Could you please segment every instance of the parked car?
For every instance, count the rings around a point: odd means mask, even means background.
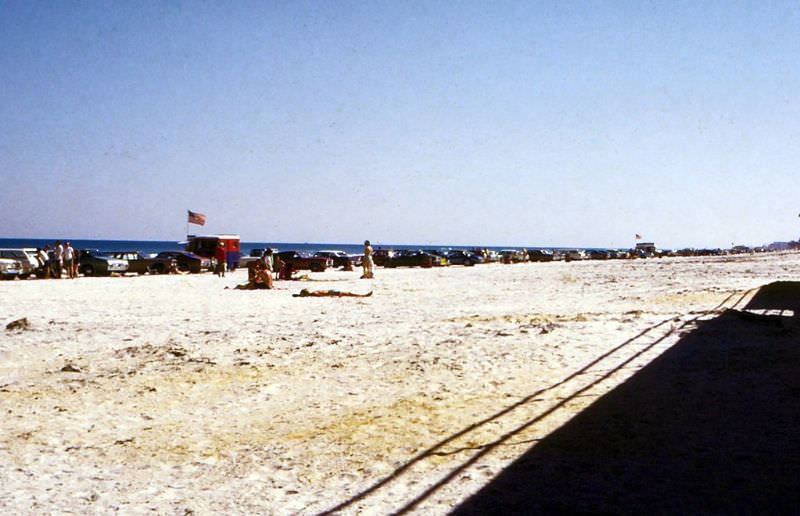
[[[461,250],[452,250],[447,255],[447,259],[450,264],[455,265],[473,266],[476,264],[484,263],[483,257],[467,251]]]
[[[355,256],[349,255],[343,251],[339,250],[320,250],[314,254],[315,257],[330,258],[332,261],[334,267],[345,267],[348,261],[352,266],[357,266],[361,264],[361,256],[359,255]]]
[[[128,268],[127,272],[131,272],[141,274],[149,273],[154,274],[168,274],[172,269],[177,267],[177,261],[175,258],[161,257],[163,258],[145,256],[137,251],[118,251],[114,252],[105,252],[104,255],[114,258],[128,261]]]
[[[565,261],[576,261],[588,259],[585,251],[581,250],[571,249],[573,250],[566,250],[562,251],[563,256]]]
[[[534,262],[550,262],[554,260],[554,255],[553,251],[544,249],[535,249],[531,250],[528,250],[528,257],[529,261]]]
[[[40,265],[38,260],[35,256],[35,254],[30,254],[24,249],[0,249],[0,258],[5,258],[17,261],[20,263],[20,270],[19,277],[22,279],[28,278],[32,274],[36,272]]]
[[[186,251],[164,251],[157,254],[155,258],[164,259],[174,259],[177,265],[178,271],[187,271],[193,273],[200,273],[205,270],[208,271],[212,269],[212,262],[210,258],[202,257]]]
[[[20,275],[22,270],[22,264],[18,260],[6,258],[0,258],[0,278],[5,280],[10,279],[14,279]]]
[[[386,266],[386,263],[390,260],[395,256],[396,252],[392,250],[382,249],[378,249],[373,251],[373,263],[378,266]]]
[[[515,249],[504,249],[499,252],[501,259],[503,263],[519,263],[525,261],[525,257],[523,254],[523,252]]]
[[[441,258],[435,255],[419,250],[415,251],[411,250],[405,250],[403,251],[395,252],[393,256],[383,265],[390,268],[406,266],[409,267],[415,267],[417,266],[426,268],[431,267],[436,263],[440,262]]]
[[[607,250],[598,249],[594,249],[587,252],[589,260],[607,260],[611,258],[611,253]]]
[[[333,260],[329,258],[325,257],[310,256],[293,250],[279,252],[275,254],[284,264],[290,264],[294,270],[310,270],[314,272],[322,272],[328,268],[333,266]]]
[[[97,250],[82,250],[79,254],[79,272],[85,276],[109,275],[112,273],[125,273],[128,269],[128,261],[103,255]]]

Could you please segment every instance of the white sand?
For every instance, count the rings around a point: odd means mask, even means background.
[[[800,279],[800,253],[732,257],[477,266],[472,268],[378,270],[376,280],[358,280],[359,272],[313,274],[310,282],[278,282],[274,291],[224,290],[246,279],[242,270],[220,279],[210,274],[0,282],[0,323],[26,316],[31,326],[24,331],[0,331],[0,509],[4,513],[199,513],[319,513],[343,503],[384,479],[386,483],[342,508],[343,513],[384,514],[401,509],[455,470],[455,474],[412,508],[422,514],[445,514],[544,436],[638,370],[692,328],[681,324],[724,304],[733,307],[747,290],[779,279]],[[375,292],[371,298],[292,298],[301,288]],[[497,416],[422,455],[426,449],[493,415]],[[478,459],[457,470],[480,452]]]

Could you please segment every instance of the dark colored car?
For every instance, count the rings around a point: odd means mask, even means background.
[[[384,266],[398,253],[392,250],[382,249],[378,249],[373,251],[373,263],[378,266]]]
[[[143,274],[147,273],[156,274],[168,274],[173,268],[177,267],[177,260],[173,258],[161,257],[147,257],[136,251],[118,251],[114,252],[105,252],[104,255],[128,261],[128,272]]]
[[[607,260],[611,258],[611,253],[607,250],[598,250],[597,249],[588,251],[588,256],[590,260]]]
[[[112,273],[125,273],[128,269],[128,261],[104,255],[97,250],[82,250],[79,254],[79,271],[82,275],[87,276],[109,275]]]
[[[529,261],[534,262],[549,262],[554,260],[554,254],[551,250],[536,249],[534,250],[528,250],[528,255]]]
[[[333,262],[330,258],[305,255],[297,251],[291,251],[276,252],[274,256],[278,257],[285,264],[290,264],[294,270],[310,270],[314,272],[322,272],[328,268],[333,266]]]
[[[356,266],[361,265],[361,256],[352,256],[340,250],[321,250],[314,254],[315,257],[330,258],[333,262],[333,267],[345,267],[349,261],[350,265]]]
[[[184,251],[166,251],[158,253],[156,258],[163,259],[175,259],[179,271],[187,271],[193,273],[199,273],[205,270],[211,270],[211,261],[209,258],[201,257],[192,253]]]
[[[408,267],[431,267],[436,263],[441,263],[442,258],[423,251],[398,251],[383,265],[390,268],[407,266]]]
[[[450,264],[456,265],[473,266],[476,264],[484,263],[483,257],[467,251],[461,250],[454,250],[447,254],[447,259]]]

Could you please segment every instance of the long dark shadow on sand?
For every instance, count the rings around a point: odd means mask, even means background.
[[[321,513],[325,515],[338,512],[369,496],[398,478],[416,464],[432,455],[442,455],[439,450],[456,440],[485,425],[499,419],[513,411],[535,400],[542,395],[563,385],[588,372],[595,366],[616,353],[628,347],[658,328],[676,321],[676,317],[670,317],[647,328],[601,355],[561,380],[526,396],[497,412],[451,435],[420,452],[390,474],[347,500]],[[485,445],[473,456],[399,510],[400,514],[412,509],[496,447],[501,445],[515,435],[551,414],[575,398],[581,395],[614,374],[661,342],[668,336],[705,316],[718,311],[736,295],[734,291],[715,307],[683,323],[642,348],[622,362],[582,388],[574,392],[540,414],[494,441]],[[735,304],[740,303],[748,293],[745,293]]]
[[[696,328],[617,388],[603,396],[563,426],[546,437],[453,512],[458,515],[488,514],[631,513],[705,514],[796,513],[800,507],[800,434],[797,430],[800,405],[800,282],[779,282],[762,287],[740,312],[730,308],[711,320],[698,321]],[[777,311],[792,317],[753,312]]]

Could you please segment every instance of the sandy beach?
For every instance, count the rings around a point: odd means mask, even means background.
[[[544,263],[424,269],[378,269],[375,280],[359,280],[359,271],[311,274],[307,281],[277,282],[273,291],[238,291],[231,288],[247,279],[245,270],[219,278],[210,274],[0,282],[0,323],[27,317],[28,329],[0,331],[0,509],[5,513],[106,513],[213,514],[217,513],[316,514],[331,510],[345,514],[384,514],[405,510],[421,514],[446,514],[478,492],[520,456],[661,355],[703,321],[715,318],[726,309],[743,309],[759,287],[774,281],[800,279],[800,253],[777,253],[764,255]],[[370,298],[294,298],[301,288],[374,293]]]

